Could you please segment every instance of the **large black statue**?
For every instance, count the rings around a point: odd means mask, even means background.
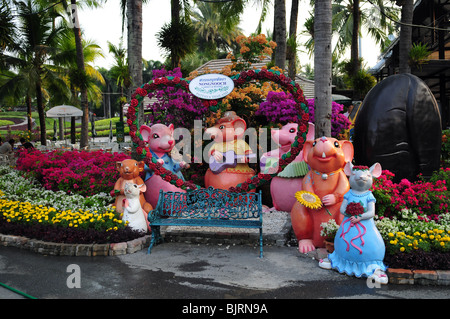
[[[419,78],[410,74],[400,74],[388,77],[375,86],[367,95],[364,100],[355,122],[354,135],[355,162],[369,166],[376,162],[380,163],[382,167],[394,173],[396,183],[404,178],[413,181],[417,179],[417,175],[421,173],[426,177],[431,175],[433,171],[439,169],[440,161],[441,135],[441,119],[438,105],[428,86]]]

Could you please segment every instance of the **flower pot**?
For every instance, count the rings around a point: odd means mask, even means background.
[[[330,241],[324,240],[324,244],[326,249],[328,253],[333,253],[334,249],[334,242]]]

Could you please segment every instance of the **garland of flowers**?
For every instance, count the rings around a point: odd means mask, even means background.
[[[235,187],[231,187],[229,190],[235,192],[246,192],[255,188],[269,181],[288,165],[299,154],[303,147],[308,129],[309,111],[303,92],[297,83],[296,83],[279,71],[273,70],[262,69],[245,71],[231,77],[236,87],[253,80],[269,80],[277,83],[291,93],[295,101],[298,110],[297,121],[299,126],[297,138],[292,144],[290,152],[283,155],[280,160],[278,173],[268,174],[259,173],[251,178]],[[157,78],[143,85],[132,94],[129,108],[127,114],[127,123],[130,128],[130,136],[137,154],[145,162],[149,168],[168,182],[182,189],[200,189],[201,187],[188,181],[184,181],[170,171],[161,166],[152,155],[149,149],[138,130],[138,109],[144,98],[151,91],[169,86],[183,89],[189,92],[189,81],[183,78],[172,76]],[[210,112],[215,112],[219,109],[220,101],[212,100],[204,100],[203,105],[209,107]]]

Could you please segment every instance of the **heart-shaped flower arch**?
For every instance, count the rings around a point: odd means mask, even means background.
[[[144,141],[138,129],[138,109],[144,98],[149,92],[166,87],[173,87],[182,88],[189,93],[189,81],[183,78],[170,76],[155,79],[143,85],[134,92],[127,113],[127,123],[130,128],[130,135],[137,154],[147,165],[154,172],[170,183],[182,189],[198,189],[202,187],[192,183],[181,179],[170,171],[165,169],[161,164],[157,163],[157,159],[153,157],[148,147]],[[254,70],[244,71],[239,74],[230,77],[233,81],[236,87],[253,80],[268,80],[278,84],[292,94],[298,109],[298,128],[297,139],[292,143],[290,152],[283,155],[280,160],[278,172],[282,170],[291,162],[295,159],[302,149],[305,141],[308,129],[309,111],[303,92],[297,83],[278,71],[272,70],[263,69],[259,70]],[[268,181],[279,173],[267,174],[259,173],[246,181],[228,190],[238,192],[245,192],[251,190]],[[214,107],[216,103],[211,103],[210,111],[217,111]]]

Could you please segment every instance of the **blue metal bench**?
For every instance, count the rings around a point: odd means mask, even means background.
[[[159,198],[156,208],[148,213],[148,218],[152,232],[152,236],[148,252],[150,255],[153,245],[162,242],[162,237],[160,231],[160,226],[196,226],[219,227],[248,228],[259,228],[260,240],[260,256],[262,259],[263,253],[262,220],[262,205],[261,192],[239,193],[235,193],[220,189],[216,189],[210,187],[206,189],[201,189],[185,192],[164,192],[160,190]]]

